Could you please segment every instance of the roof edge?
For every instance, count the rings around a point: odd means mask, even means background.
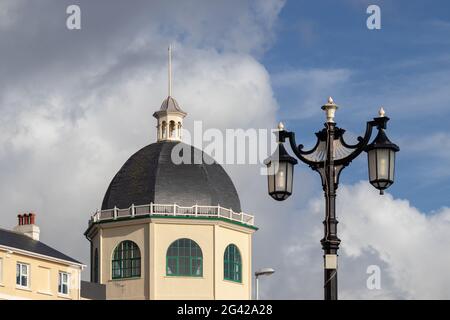
[[[88,266],[74,259],[74,261],[67,260],[54,257],[42,254],[41,254],[26,250],[13,247],[7,246],[0,244],[0,249],[3,249],[7,251],[17,252],[20,253],[25,254],[39,258],[56,262],[79,266],[82,268],[84,268]]]

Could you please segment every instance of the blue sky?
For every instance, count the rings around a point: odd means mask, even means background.
[[[340,107],[337,114],[338,125],[348,130],[353,136],[363,134],[365,122],[375,115],[380,105],[384,106],[390,119],[387,135],[402,148],[397,159],[396,183],[388,191],[397,197],[409,199],[413,205],[426,212],[450,205],[450,176],[447,168],[448,152],[447,120],[450,116],[449,99],[450,86],[446,83],[450,70],[450,4],[446,1],[313,1],[287,1],[279,16],[275,40],[272,46],[260,59],[271,75],[276,98],[280,106],[278,117],[290,128],[312,145],[312,133],[321,129],[324,117],[319,108],[328,95],[332,95]],[[367,178],[366,157],[364,153],[362,158],[355,162],[343,173],[342,182],[350,183]],[[322,71],[324,79],[330,73],[333,80],[320,86],[314,96],[302,88],[313,70]],[[381,9],[381,30],[369,30],[366,26],[368,4],[378,4]],[[301,77],[291,77],[288,85],[283,75],[299,70]],[[301,108],[315,109],[311,114],[299,115],[297,110]],[[443,135],[440,148],[434,136]],[[310,170],[304,166],[296,166],[301,170]]]

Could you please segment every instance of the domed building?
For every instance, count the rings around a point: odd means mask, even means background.
[[[153,114],[157,121],[157,141],[143,148],[130,157],[113,178],[104,196],[101,209],[92,216],[85,234],[91,245],[91,281],[106,285],[106,299],[251,299],[252,262],[252,234],[258,229],[254,225],[254,217],[242,212],[240,200],[234,184],[223,168],[210,157],[199,150],[182,142],[183,120],[186,114],[171,94],[171,64],[169,47],[169,95],[163,102],[160,109]],[[183,162],[173,161],[181,157]]]

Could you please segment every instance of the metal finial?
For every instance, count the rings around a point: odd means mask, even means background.
[[[169,45],[168,50],[168,96],[172,96],[172,47],[173,46]]]
[[[326,113],[327,122],[331,123],[335,123],[334,122],[335,111],[339,108],[338,107],[334,102],[332,98],[333,97],[329,97],[327,102],[326,104],[322,106],[322,111],[323,109]]]
[[[385,111],[382,106],[379,111],[379,115],[380,117],[384,117],[385,115]]]
[[[283,129],[284,131],[285,127],[283,123],[281,122],[279,122],[278,126],[278,130],[282,131]]]

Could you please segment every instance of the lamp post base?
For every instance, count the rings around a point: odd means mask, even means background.
[[[324,300],[338,300],[337,281],[337,269],[324,269]]]

